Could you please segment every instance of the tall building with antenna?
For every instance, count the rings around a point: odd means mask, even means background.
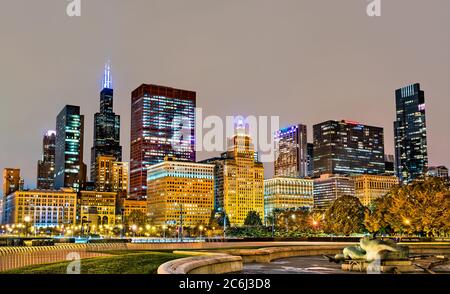
[[[120,144],[120,116],[115,114],[113,110],[113,98],[114,94],[111,70],[111,67],[109,61],[105,66],[102,84],[102,89],[100,93],[100,111],[94,115],[93,147],[91,149],[90,180],[94,182],[96,181],[96,168],[97,158],[100,156],[113,156],[118,161],[122,161],[122,147]]]

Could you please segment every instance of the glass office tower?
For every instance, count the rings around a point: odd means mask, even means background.
[[[420,88],[420,84],[416,83],[396,90],[396,120],[394,124],[395,156],[395,166],[396,174],[400,181],[405,184],[410,182],[417,178],[424,176],[427,170],[428,163],[427,146],[427,138],[425,112],[425,97],[424,92]]]
[[[280,176],[300,178],[304,178],[308,176],[307,143],[307,129],[306,125],[298,124],[280,130],[275,133],[275,140],[276,144],[275,153],[275,162],[274,164],[275,176]]]
[[[112,83],[111,69],[109,63],[105,67],[103,83],[103,88],[100,94],[100,112],[95,114],[94,119],[94,131],[93,146],[91,150],[90,177],[91,182],[96,182],[97,158],[100,156],[113,156],[117,162],[122,161],[122,146],[120,146],[120,116],[115,114],[113,110],[113,98],[114,92]]]
[[[383,128],[364,125],[357,122],[345,120],[340,121],[331,120],[313,126],[314,136],[314,175],[319,176],[322,174],[381,174],[385,173],[384,150],[384,137]]]
[[[49,190],[53,189],[54,184],[55,168],[55,153],[56,135],[56,131],[50,131],[45,132],[43,139],[43,152],[42,159],[38,161],[37,176],[37,189],[42,190]]]
[[[85,180],[85,168],[83,162],[83,144],[84,122],[84,116],[80,114],[80,106],[66,105],[62,110],[57,117],[56,130],[55,163],[55,180],[54,185],[55,189],[65,188],[63,187],[72,188],[78,191]]]
[[[167,155],[179,161],[195,161],[195,118],[196,96],[196,92],[155,85],[151,85],[143,84],[132,92],[131,107],[130,181],[130,196],[133,198],[145,198],[147,194],[147,168],[151,165],[162,162]]]

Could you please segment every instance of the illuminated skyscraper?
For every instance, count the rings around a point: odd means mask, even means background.
[[[145,198],[147,195],[147,168],[151,165],[162,162],[166,156],[168,156],[180,161],[195,161],[195,118],[196,96],[195,92],[154,85],[149,85],[143,84],[132,92],[131,107],[131,133],[130,166],[130,196],[135,199],[140,198]]]
[[[192,162],[175,161],[169,157],[163,162],[148,167],[148,188],[147,192],[148,210],[150,218],[158,225],[180,225],[182,218],[183,226],[195,226],[201,224],[208,224],[214,205],[214,165],[210,164],[203,164]]]
[[[43,152],[42,159],[38,161],[37,172],[37,189],[44,190],[48,190],[53,189],[54,184],[55,170],[55,153],[56,135],[56,131],[48,131],[44,134],[43,143]]]
[[[100,93],[100,112],[95,114],[94,119],[94,133],[93,146],[91,149],[91,163],[90,168],[91,176],[90,181],[95,182],[96,180],[96,161],[98,156],[113,156],[118,163],[122,160],[122,146],[120,146],[120,116],[115,114],[113,110],[113,96],[114,92],[112,82],[111,69],[108,63],[105,68],[103,83],[103,88]]]
[[[85,180],[86,176],[86,170],[83,161],[83,144],[84,122],[84,116],[80,114],[80,107],[78,106],[66,105],[57,117],[56,130],[55,163],[55,177],[54,186],[56,190],[64,187],[73,188],[78,191]]]
[[[313,126],[314,134],[314,175],[319,176],[322,174],[340,174],[344,175],[363,174],[382,174],[385,172],[384,151],[384,135],[383,128],[364,125],[357,122],[344,120],[340,121],[331,120]]]
[[[290,126],[280,130],[275,133],[276,150],[275,151],[275,176],[280,176],[300,178],[304,178],[308,176],[307,142],[307,127],[304,125],[299,124],[299,125]]]
[[[97,191],[106,192],[116,192],[120,194],[122,198],[126,198],[128,189],[128,163],[124,162],[117,162],[114,156],[98,156],[97,158],[95,176],[96,180],[95,185]]]
[[[250,137],[246,132],[242,125],[239,124],[235,135],[231,140],[230,149],[219,158],[214,158],[202,161],[202,162],[215,164],[215,209],[219,211],[224,211],[227,215],[231,225],[243,225],[247,216],[250,211],[256,211],[264,221],[264,168],[262,163],[255,161],[254,148]]]
[[[312,143],[308,143],[307,146],[307,168],[308,172],[307,176],[309,177],[313,177],[314,175],[314,144]]]
[[[424,92],[420,88],[418,83],[396,90],[396,120],[394,124],[395,154],[395,166],[396,174],[402,183],[408,183],[425,175],[427,170],[428,163],[426,122],[425,113],[425,97]]]

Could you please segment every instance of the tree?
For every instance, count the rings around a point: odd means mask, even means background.
[[[254,211],[249,211],[244,222],[244,225],[249,226],[262,226],[262,221],[260,216],[258,212]]]
[[[144,212],[136,210],[134,210],[126,217],[125,218],[125,224],[128,226],[135,225],[139,227],[139,226],[143,226],[146,225],[148,220],[146,215]]]
[[[326,211],[325,216],[325,232],[345,235],[349,235],[353,233],[361,233],[364,229],[364,217],[366,208],[362,205],[360,201],[357,197],[346,195],[344,195],[335,200],[332,206]]]
[[[372,202],[369,207],[365,212],[365,216],[364,223],[367,230],[371,233],[376,235],[378,233],[391,233],[392,229],[388,221],[389,208],[391,207],[392,203],[392,198],[389,194],[385,196],[377,199]]]

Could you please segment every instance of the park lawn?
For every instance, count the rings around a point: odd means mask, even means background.
[[[109,257],[102,257],[83,259],[80,261],[81,265],[81,274],[152,274],[156,273],[157,269],[161,264],[171,260],[186,257],[186,255],[160,252],[146,252],[144,253],[135,253],[119,254]],[[65,261],[55,263],[40,265],[35,265],[3,272],[1,274],[67,274],[67,267],[70,262]]]

